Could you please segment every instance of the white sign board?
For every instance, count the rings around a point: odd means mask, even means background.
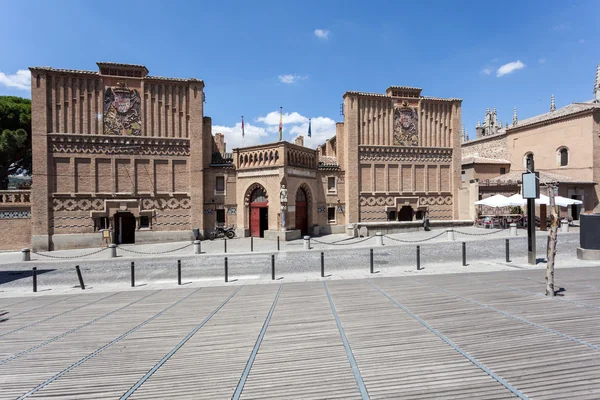
[[[522,197],[525,199],[539,199],[539,173],[522,173]]]

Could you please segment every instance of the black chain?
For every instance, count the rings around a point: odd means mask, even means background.
[[[117,245],[118,248],[127,252],[144,255],[155,255],[171,253],[177,251],[184,249],[193,245],[193,242],[182,247],[170,250],[163,251],[159,252],[146,252],[138,251],[118,246]]]
[[[405,243],[415,243],[428,241],[436,238],[441,236],[447,232],[449,231],[445,230],[443,231],[437,235],[425,239],[415,240],[407,240],[397,239],[390,236],[384,235],[385,237],[394,241]]]
[[[102,248],[102,249],[95,251],[94,252],[82,255],[70,256],[54,256],[56,255],[43,254],[32,251],[30,252],[32,253],[39,256],[56,259],[73,259],[85,257],[100,253],[101,252],[107,250],[107,248]]]
[[[312,241],[319,244],[328,245],[343,245],[341,246],[357,244],[371,239],[375,237],[373,236],[369,237],[367,237],[361,240],[352,242],[345,243],[333,242],[328,243],[326,242],[322,242],[316,239],[311,239],[311,241]],[[349,239],[345,239],[343,240],[347,240]]]
[[[483,233],[473,233],[463,232],[456,230],[454,230],[454,232],[465,235],[472,236],[481,236],[494,234],[508,230],[506,229],[508,228],[505,228],[495,231]]]

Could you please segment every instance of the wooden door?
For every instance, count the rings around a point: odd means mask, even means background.
[[[260,212],[261,208],[257,207],[251,207],[250,210],[250,235],[254,237],[260,237],[260,227],[261,223],[260,218]]]
[[[301,235],[303,236],[307,234],[307,206],[307,202],[298,202],[297,200],[295,207],[295,228],[301,230]]]

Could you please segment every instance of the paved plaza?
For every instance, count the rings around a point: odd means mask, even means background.
[[[600,268],[557,269],[557,283],[562,295],[553,299],[544,296],[544,272],[540,270],[400,277],[243,285],[240,281],[216,287],[180,287],[176,289],[148,290],[143,287],[113,292],[80,291],[66,295],[1,298],[0,309],[6,312],[0,325],[0,399],[28,398],[102,399],[115,398],[272,399],[291,398],[393,398],[496,399],[516,397],[538,399],[596,399],[600,397],[600,284]]]

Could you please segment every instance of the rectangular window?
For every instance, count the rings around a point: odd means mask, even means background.
[[[336,178],[334,177],[328,177],[328,182],[327,180],[328,186],[328,192],[336,192]]]
[[[334,207],[328,207],[328,220],[330,223],[336,221],[336,208]]]
[[[143,228],[149,228],[150,226],[150,220],[149,216],[141,216],[140,219],[140,229]]]
[[[96,219],[96,222],[97,230],[108,229],[109,229],[109,225],[108,218],[106,217],[100,217]]]
[[[225,210],[223,209],[219,209],[217,210],[216,211],[216,220],[217,224],[222,225],[226,224],[225,223]]]
[[[224,192],[225,190],[225,180],[223,176],[217,176],[216,179],[216,191],[219,192]]]
[[[464,182],[465,182],[466,178],[466,171],[463,170],[461,173],[461,181]]]
[[[500,168],[500,174],[502,175],[506,174],[506,168]]]
[[[396,219],[396,211],[394,210],[390,211],[388,211],[388,221],[395,221]]]

